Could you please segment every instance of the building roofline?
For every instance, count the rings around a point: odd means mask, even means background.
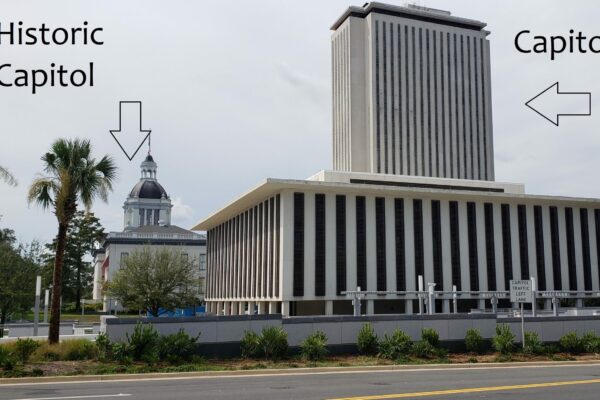
[[[434,195],[441,200],[500,200],[504,199],[512,201],[517,200],[530,201],[535,200],[542,203],[553,202],[577,203],[582,204],[592,203],[594,207],[600,206],[600,199],[524,194],[526,193],[486,192],[464,189],[459,190],[419,187],[396,187],[387,185],[337,182],[327,182],[311,180],[276,179],[270,178],[238,197],[202,220],[191,229],[197,231],[207,231],[252,207],[265,199],[285,190],[307,191],[336,190],[349,194],[384,196],[399,196],[414,197],[422,195]]]
[[[335,30],[339,28],[347,18],[351,17],[366,18],[371,12],[376,13],[401,17],[420,21],[429,22],[471,30],[483,31],[487,24],[483,22],[475,20],[451,16],[450,13],[440,12],[426,8],[398,6],[376,2],[366,3],[364,7],[350,6],[333,24],[330,29]]]

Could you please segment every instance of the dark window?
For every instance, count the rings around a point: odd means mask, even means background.
[[[542,206],[534,206],[535,232],[536,254],[537,276],[537,290],[546,290],[545,262],[544,245],[543,227],[543,223]]]
[[[366,207],[365,203],[366,201],[364,196],[356,196],[356,216],[357,238],[357,285],[363,290],[367,290],[366,243]]]
[[[528,251],[527,223],[526,205],[518,205],[517,209],[518,215],[519,243],[520,256],[521,272],[521,279],[526,280],[530,278]]]
[[[552,259],[553,278],[554,284],[553,290],[562,290],[561,262],[560,247],[559,231],[558,216],[558,212],[557,207],[552,206],[550,209],[550,225],[551,237]]]
[[[293,292],[294,296],[304,296],[304,193],[294,193],[294,254]]]
[[[442,257],[442,244],[441,221],[440,201],[434,199],[431,203],[432,217],[433,261],[434,282],[436,283],[436,290],[444,290]]]
[[[511,230],[510,211],[510,204],[501,204],[502,224],[503,250],[504,266],[505,288],[507,291],[510,287],[510,282],[513,278],[512,246]]]
[[[413,202],[414,235],[415,257],[415,286],[418,291],[418,275],[423,276],[423,279],[425,279],[424,274],[424,254],[423,231],[423,223],[422,200],[416,198]]]
[[[569,207],[565,209],[566,230],[567,242],[567,255],[568,263],[569,285],[569,290],[577,290],[576,260],[575,247],[574,231],[573,218],[573,209]]]
[[[379,43],[379,21],[375,21],[375,67],[376,101],[376,114],[377,112],[376,121],[376,140],[377,162],[377,172],[381,173],[381,134],[380,99],[380,77],[379,68],[380,64]]]
[[[459,292],[461,290],[460,258],[460,245],[459,222],[459,217],[458,202],[454,201],[449,202],[450,224],[450,238],[452,273],[452,282]]]
[[[346,290],[346,282],[347,278],[346,271],[346,197],[343,195],[337,195],[336,198],[336,289],[338,294]]]
[[[485,203],[484,207],[485,219],[484,217],[485,227],[486,253],[486,258],[488,282],[488,290],[494,291],[497,290],[496,275],[495,245],[494,230],[494,212],[492,203]]]
[[[404,216],[404,203],[403,199],[395,199],[395,225],[396,271],[396,284],[397,290],[402,291],[406,290],[406,273],[405,250],[405,239]]]
[[[468,233],[469,261],[470,290],[477,291],[479,290],[478,261],[477,234],[476,209],[476,203],[472,202],[467,202]]]
[[[596,241],[597,258],[598,262],[597,261],[598,275],[600,279],[600,209],[595,209],[597,210],[594,210],[595,221]]]
[[[275,244],[276,242],[275,253],[275,267],[274,276],[275,286],[274,288],[275,292],[275,296],[278,297],[279,295],[279,279],[280,257],[280,225],[281,205],[280,194],[277,194],[276,199],[276,220],[275,222],[276,226],[275,231],[276,237]]]
[[[379,197],[375,198],[376,239],[376,263],[377,285],[377,291],[383,291],[387,290],[386,273],[386,239],[385,216],[385,198]]]
[[[591,260],[590,250],[589,235],[588,209],[580,209],[581,231],[582,255],[583,261],[584,283],[584,290],[588,291],[592,290]]]
[[[326,231],[325,224],[326,215],[325,214],[325,194],[316,194],[315,197],[315,296],[325,296],[325,246],[326,242],[325,231]]]

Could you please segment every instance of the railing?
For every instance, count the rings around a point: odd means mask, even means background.
[[[197,240],[206,239],[206,235],[197,234],[191,233],[192,234],[164,233],[148,233],[126,232],[112,232],[108,234],[108,238],[135,239],[176,239],[193,240]]]

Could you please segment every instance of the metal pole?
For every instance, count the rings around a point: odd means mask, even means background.
[[[437,285],[434,283],[428,283],[428,314],[432,316],[435,312],[434,288]]]
[[[535,317],[536,315],[536,281],[535,277],[530,277],[532,285],[532,316]]]
[[[423,292],[423,277],[424,276],[420,275],[418,277],[418,287],[419,295],[418,293],[419,305],[419,314],[422,315],[423,313],[423,297],[421,292]]]
[[[37,276],[36,279],[35,300],[34,313],[34,318],[33,337],[38,336],[39,314],[40,305],[41,287],[41,276]]]
[[[524,303],[521,303],[521,326],[522,346],[524,350],[525,348],[525,340],[524,321]]]
[[[453,293],[453,311],[455,315],[457,312],[457,289],[456,285],[453,285],[453,289],[452,287]]]
[[[353,302],[354,310],[354,316],[360,316],[361,314],[361,308],[360,293],[356,293],[354,296]],[[361,288],[359,287],[357,287],[357,292],[361,292]]]
[[[49,290],[47,289],[45,290],[44,301],[44,311],[43,322],[46,323],[48,322],[48,314],[49,296]]]

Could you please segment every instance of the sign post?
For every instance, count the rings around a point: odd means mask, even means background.
[[[521,313],[521,329],[522,345],[525,349],[525,342],[524,319],[524,303],[533,303],[533,289],[531,280],[510,280],[510,301],[514,303],[520,303]]]
[[[41,287],[41,276],[37,276],[36,279],[35,293],[34,318],[33,336],[38,336],[39,314],[40,305]]]

